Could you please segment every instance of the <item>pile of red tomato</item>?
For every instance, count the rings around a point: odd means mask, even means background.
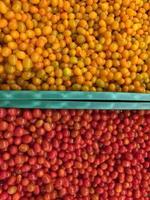
[[[149,200],[150,196],[150,111],[109,111],[87,110],[44,110],[36,109],[32,110],[14,109],[6,109],[0,108],[0,200],[139,200]]]

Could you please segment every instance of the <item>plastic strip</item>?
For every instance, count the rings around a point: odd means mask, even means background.
[[[59,91],[0,91],[0,100],[20,100],[18,99],[26,100],[24,99],[31,100],[29,99],[34,100],[32,99],[39,100],[83,100],[87,100],[94,101],[99,100],[112,101],[149,101],[150,103],[150,94],[134,93],[130,93],[110,92],[86,92],[66,91],[65,92]]]
[[[0,101],[0,107],[9,108],[9,107],[24,108],[33,108],[52,109],[93,109],[112,110],[150,110],[150,103],[147,102],[143,103],[122,102],[121,103],[115,102],[86,102],[82,101],[78,102],[74,101],[41,101],[29,100],[31,101],[25,100],[13,100],[11,101],[7,100],[5,101]]]

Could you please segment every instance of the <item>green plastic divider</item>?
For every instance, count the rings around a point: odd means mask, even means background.
[[[146,102],[142,103],[141,102],[137,103],[129,102],[119,102],[121,103],[115,102],[95,102],[73,101],[46,101],[24,100],[8,100],[4,101],[0,101],[0,107],[7,108],[13,107],[18,108],[33,108],[52,109],[93,109],[112,110],[150,110],[150,103]]]
[[[0,100],[31,100],[29,99],[34,100],[83,100],[98,101],[102,100],[103,101],[144,101],[150,102],[150,94],[134,93],[130,93],[110,92],[85,92],[67,91],[0,91]]]

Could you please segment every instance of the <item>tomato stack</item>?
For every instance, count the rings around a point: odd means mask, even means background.
[[[150,200],[150,95],[138,93],[150,93],[150,0],[0,0],[0,200]]]
[[[150,14],[150,4],[149,0],[89,0],[82,1],[72,0],[4,0],[0,2],[0,90],[65,90],[98,91],[137,92],[148,93],[150,90],[150,70],[149,66],[150,62],[150,22],[149,18]]]
[[[0,109],[0,200],[53,200],[57,199],[70,200],[137,200],[149,200],[150,188],[150,121],[150,111],[122,111],[76,110],[44,110],[36,109],[32,110],[26,109]]]

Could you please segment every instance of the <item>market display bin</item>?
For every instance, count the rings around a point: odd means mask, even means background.
[[[102,93],[96,92],[73,92],[69,91],[63,92],[53,91],[49,92],[45,91],[10,91],[0,91],[0,106],[3,107],[8,107],[13,106],[11,107],[26,108],[39,108],[62,109],[132,109],[139,109],[137,110],[146,109],[150,109],[149,105],[150,101],[150,95],[148,94],[125,93],[116,93],[106,92]]]
[[[150,200],[150,89],[150,4],[149,0],[116,0],[112,1],[102,0],[19,0],[0,0],[0,200]]]

